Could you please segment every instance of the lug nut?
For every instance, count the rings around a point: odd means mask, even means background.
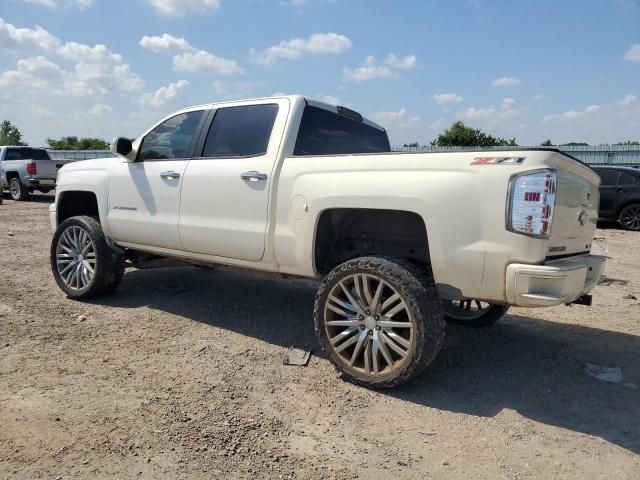
[[[375,329],[378,331],[380,331],[381,327],[380,326],[376,326]]]
[[[371,330],[369,330],[368,333],[368,335],[372,336],[373,335],[373,331]]]
[[[369,310],[367,310],[366,313],[367,315],[371,315],[371,311]]]
[[[377,321],[380,319],[379,315],[375,315],[374,319]]]
[[[359,318],[361,321],[364,320],[364,316],[362,315],[360,315]]]
[[[360,327],[360,330],[364,330],[365,328],[364,324],[363,326],[362,324]]]

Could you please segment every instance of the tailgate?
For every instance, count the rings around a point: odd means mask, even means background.
[[[37,172],[36,177],[41,178],[48,178],[55,179],[57,175],[57,171],[61,168],[63,164],[67,163],[66,161],[46,160],[35,160]]]
[[[556,204],[548,247],[548,257],[565,256],[589,252],[595,231],[598,217],[600,177],[591,169],[585,165],[559,152],[552,157],[550,162],[557,170],[558,175],[556,197]]]

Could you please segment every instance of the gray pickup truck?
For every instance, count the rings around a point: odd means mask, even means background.
[[[0,195],[4,189],[8,189],[13,200],[26,200],[32,191],[47,193],[55,188],[57,173],[58,169],[72,160],[52,160],[46,149],[21,146],[1,146],[0,151]]]

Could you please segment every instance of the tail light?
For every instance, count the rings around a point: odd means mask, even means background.
[[[36,175],[37,173],[37,168],[35,163],[33,162],[31,162],[26,165],[26,170],[29,175]]]
[[[555,206],[557,174],[552,170],[543,170],[518,175],[511,178],[509,201],[507,216],[507,229],[513,232],[531,236],[547,238],[550,233]]]

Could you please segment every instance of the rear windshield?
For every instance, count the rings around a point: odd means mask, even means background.
[[[293,155],[299,156],[306,155],[329,155],[363,153],[390,152],[390,145],[386,132],[382,130],[334,113],[324,109],[306,105],[303,115]]]
[[[5,156],[5,160],[50,160],[50,158],[47,151],[42,149],[26,148],[8,148]]]

